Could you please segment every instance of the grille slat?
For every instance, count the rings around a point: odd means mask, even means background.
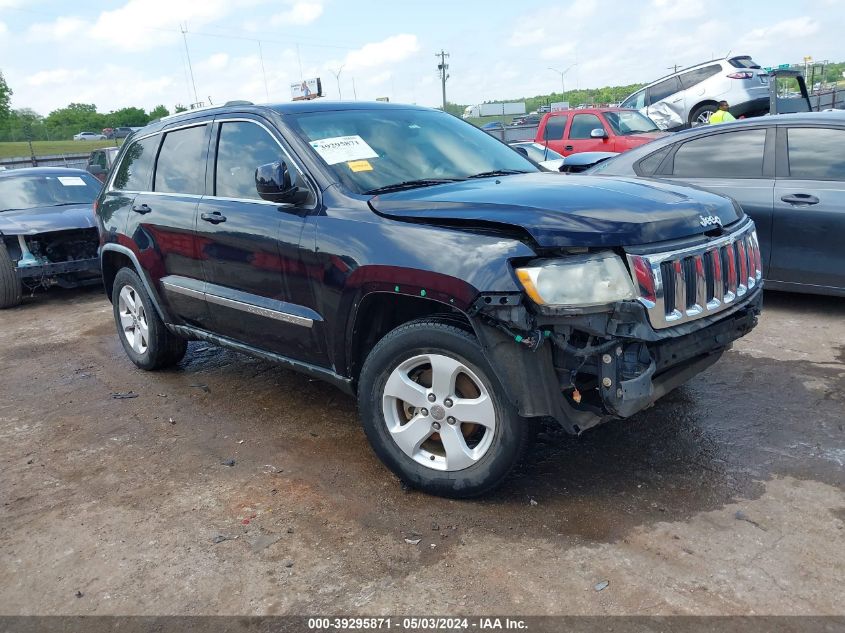
[[[759,246],[753,224],[747,224],[743,229],[702,246],[649,255],[628,255],[632,271],[639,270],[646,278],[650,277],[656,296],[640,299],[647,309],[654,328],[665,328],[718,312],[755,287],[763,279],[760,267]]]

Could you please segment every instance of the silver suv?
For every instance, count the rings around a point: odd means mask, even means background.
[[[762,114],[769,110],[769,75],[748,56],[737,56],[702,63],[680,71],[653,82],[624,100],[620,107],[637,109],[650,118],[662,129],[671,129],[708,123],[711,114],[717,110],[719,101],[724,100],[730,104],[730,111],[735,117]]]

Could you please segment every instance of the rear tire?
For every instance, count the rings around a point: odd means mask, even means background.
[[[0,309],[11,308],[19,305],[22,300],[22,284],[16,273],[16,265],[9,254],[5,244],[0,239]]]
[[[473,335],[460,327],[431,319],[408,323],[393,330],[376,345],[365,361],[359,381],[359,412],[365,432],[376,454],[404,483],[428,493],[455,498],[464,498],[482,495],[498,486],[523,457],[533,436],[533,422],[520,418],[515,406],[506,398],[503,388]]]
[[[160,318],[139,276],[130,268],[121,268],[114,279],[112,296],[113,312],[120,340],[127,355],[134,364],[143,370],[155,370],[173,366],[183,358],[187,349],[187,340],[170,332]]]
[[[700,125],[705,125],[709,124],[710,116],[718,110],[718,106],[714,104],[705,104],[696,108],[690,115],[690,124],[692,127],[696,127]]]

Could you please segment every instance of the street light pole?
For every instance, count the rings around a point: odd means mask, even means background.
[[[342,100],[342,96],[340,84],[339,77],[342,71],[346,64],[340,66],[340,67],[336,72],[330,69],[329,68],[330,72],[335,75],[338,89],[338,100]]]
[[[563,71],[560,71],[559,69],[548,67],[548,69],[559,74],[561,79],[562,97],[565,101],[565,83],[564,78],[566,73],[572,68],[578,64],[577,64],[572,64]]]

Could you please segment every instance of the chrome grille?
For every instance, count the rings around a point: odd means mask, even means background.
[[[639,295],[638,299],[648,310],[650,320],[654,329],[662,329],[720,312],[762,282],[762,268],[759,245],[754,224],[750,223],[736,231],[703,245],[648,255],[627,254],[629,267]]]

